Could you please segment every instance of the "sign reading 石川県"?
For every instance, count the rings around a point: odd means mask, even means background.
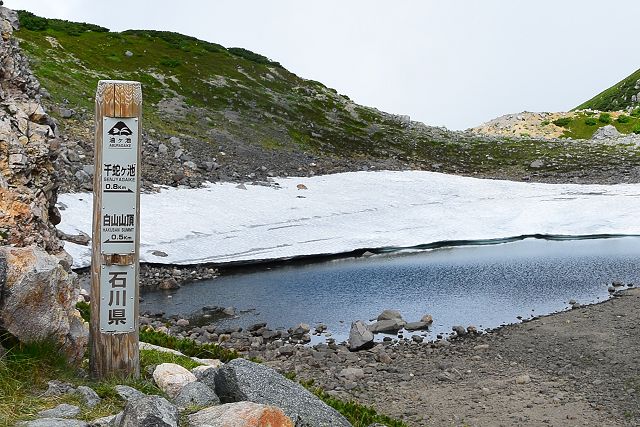
[[[134,307],[136,293],[135,288],[136,277],[135,279],[136,267],[134,263],[129,265],[101,265],[100,278],[101,283],[100,296],[100,328],[101,332],[131,332],[135,330]]]
[[[104,117],[103,130],[102,163],[101,186],[100,190],[102,194],[101,231],[101,246],[100,250],[102,254],[131,254],[135,253],[136,235],[136,202],[139,171],[137,162],[138,144],[138,118],[122,118]]]

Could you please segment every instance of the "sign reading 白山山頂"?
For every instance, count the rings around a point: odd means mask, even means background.
[[[104,117],[103,129],[101,177],[100,187],[102,202],[102,211],[100,215],[100,251],[103,256],[115,255],[122,256],[130,255],[132,260],[136,246],[136,210],[139,167],[137,158],[138,152],[138,118],[126,118]],[[135,324],[133,317],[134,310],[136,262],[129,265],[101,265],[100,328],[101,332],[130,332],[134,330]]]

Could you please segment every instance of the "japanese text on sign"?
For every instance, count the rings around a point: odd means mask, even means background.
[[[136,236],[135,228],[136,220],[136,196],[139,174],[139,167],[137,163],[138,143],[138,120],[134,118],[120,118],[104,117],[101,175],[102,212],[101,219],[101,254],[130,254],[135,252]]]
[[[101,265],[100,328],[101,332],[131,332],[135,329],[134,308],[135,286],[135,273],[136,269],[135,265],[121,266],[113,266]]]

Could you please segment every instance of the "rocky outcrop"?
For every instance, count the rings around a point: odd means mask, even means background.
[[[7,269],[5,282],[0,276],[0,286],[2,290],[0,297],[2,328],[22,342],[34,342],[46,340],[52,340],[62,347],[70,360],[77,361],[81,359],[87,344],[88,332],[86,324],[75,307],[79,294],[79,288],[73,278],[74,274],[68,271],[71,259],[64,251],[56,255],[51,255],[35,246],[24,248],[0,247],[0,270]]]
[[[60,222],[60,214],[56,208],[57,184],[53,161],[59,144],[55,138],[56,123],[47,115],[40,103],[40,85],[29,69],[28,62],[21,52],[12,31],[18,27],[17,13],[0,6],[0,266],[0,331],[8,332],[21,342],[48,339],[59,343],[72,360],[78,360],[85,350],[88,333],[75,307],[77,295],[77,283],[70,269],[71,262],[56,234],[55,225]]]

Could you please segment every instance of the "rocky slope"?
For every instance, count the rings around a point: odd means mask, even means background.
[[[357,104],[320,83],[299,77],[263,56],[242,49],[230,48],[173,33],[139,30],[113,34],[100,26],[40,18],[24,12],[20,15],[23,26],[19,33],[24,51],[30,58],[35,73],[46,90],[44,103],[60,124],[61,148],[58,165],[62,191],[86,191],[91,189],[93,130],[93,97],[98,79],[111,78],[138,80],[143,84],[144,102],[143,179],[147,188],[152,184],[199,186],[203,181],[267,181],[270,176],[296,175],[301,176],[356,170],[387,169],[419,169],[486,177],[546,181],[596,182],[606,179],[622,182],[639,180],[640,153],[634,148],[552,139],[538,139],[531,136],[485,136],[470,132],[453,132],[411,121],[409,117],[390,114]]]
[[[41,87],[29,69],[27,60],[21,52],[12,32],[18,28],[18,16],[12,11],[0,6],[0,26],[2,39],[0,43],[0,330],[3,340],[27,342],[51,339],[58,342],[71,359],[76,360],[82,357],[87,341],[87,330],[75,306],[79,292],[75,275],[70,269],[71,259],[63,250],[55,229],[61,217],[55,206],[58,187],[54,164],[58,142],[54,139],[55,123],[45,112],[39,101]]]

